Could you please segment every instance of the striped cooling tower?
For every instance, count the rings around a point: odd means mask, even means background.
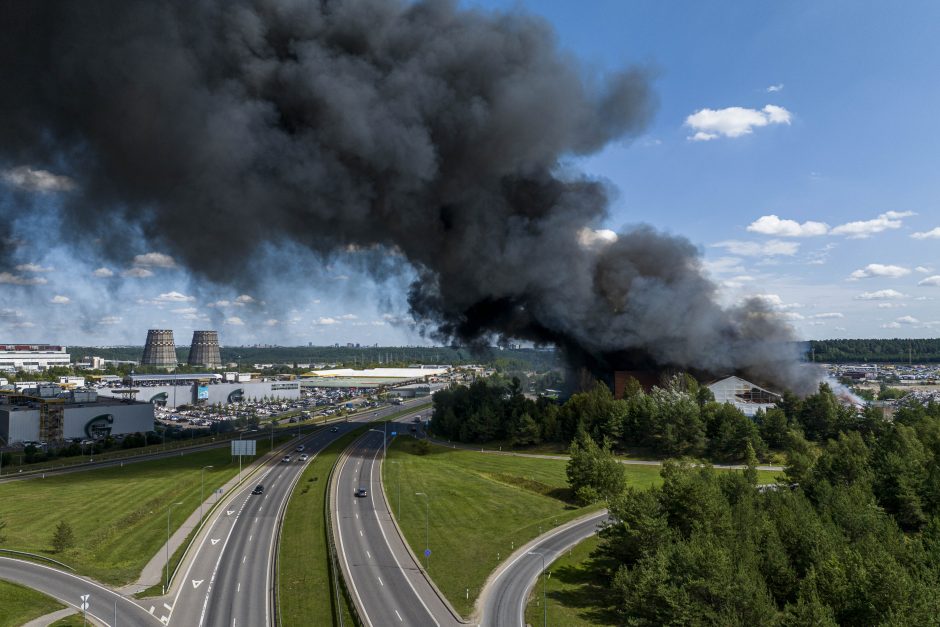
[[[152,329],[148,330],[146,343],[141,361],[141,365],[145,365],[169,368],[175,368],[177,365],[174,336],[172,330],[162,330]]]
[[[204,366],[210,368],[220,368],[222,365],[221,361],[219,340],[217,331],[194,331],[188,360],[188,364],[194,366]]]

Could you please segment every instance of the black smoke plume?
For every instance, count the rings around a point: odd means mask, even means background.
[[[572,361],[598,371],[626,366],[677,367],[710,373],[740,372],[795,387],[793,356],[785,346],[790,332],[756,303],[728,311],[715,304],[715,286],[702,275],[698,251],[687,241],[641,226],[616,235],[593,230],[606,216],[608,190],[601,184],[562,166],[564,159],[593,152],[642,130],[655,108],[649,78],[641,68],[600,76],[586,73],[560,49],[547,23],[522,12],[492,13],[461,9],[453,1],[355,0],[5,1],[0,6],[0,168],[26,164],[69,175],[78,187],[64,196],[66,230],[94,236],[108,254],[122,256],[122,225],[133,225],[199,275],[218,283],[242,281],[253,272],[252,254],[264,246],[295,242],[321,255],[352,249],[399,255],[419,274],[408,299],[417,325],[437,339],[471,344],[499,336],[559,345]],[[5,223],[16,218],[16,210],[3,203]]]

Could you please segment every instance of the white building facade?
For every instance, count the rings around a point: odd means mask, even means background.
[[[53,367],[69,367],[71,360],[64,346],[40,344],[0,344],[0,370],[9,371],[38,371]]]

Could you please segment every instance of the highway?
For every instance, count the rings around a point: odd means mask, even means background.
[[[340,564],[355,604],[365,625],[373,627],[384,627],[396,625],[450,627],[461,624],[426,580],[395,528],[390,516],[380,478],[380,464],[376,462],[383,449],[383,434],[370,431],[350,447],[338,463],[331,488],[333,524]],[[389,432],[407,430],[409,425],[388,423]],[[364,486],[368,491],[368,497],[356,498],[353,491]]]
[[[607,519],[608,513],[605,510],[556,529],[537,538],[515,553],[487,582],[479,601],[483,609],[482,625],[486,627],[523,626],[526,601],[542,570],[542,556],[529,553],[543,553],[546,568],[568,548],[596,533],[597,527]]]

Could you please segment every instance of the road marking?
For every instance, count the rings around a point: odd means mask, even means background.
[[[378,580],[381,586],[382,585],[384,588],[384,583],[380,577],[377,577]]]
[[[250,534],[248,541],[250,542],[253,538],[253,534]]]
[[[174,606],[169,605],[166,603],[163,604],[165,608],[166,609],[169,611],[172,611],[173,607]]]
[[[237,590],[235,591],[240,592],[240,581],[237,585]]]
[[[358,513],[355,514],[356,519],[360,518],[359,517]]]
[[[196,589],[202,584],[204,580],[197,580],[193,579],[192,582],[194,589]]]
[[[263,507],[264,506],[259,506],[258,511],[262,511]]]
[[[258,517],[255,517],[254,522],[257,522],[258,521]]]
[[[397,610],[395,610],[396,616],[399,618],[400,622],[403,622],[403,619],[400,614]]]
[[[367,552],[367,556],[370,560],[371,559],[371,555],[369,551],[367,549],[366,554]]]
[[[244,564],[246,560],[247,556],[246,554],[244,557],[243,555],[243,559],[242,563]]]
[[[151,606],[149,610],[149,613],[152,615],[154,615],[155,607],[156,606]]]
[[[359,532],[361,537],[363,537],[363,532],[360,528]]]
[[[221,539],[211,539],[210,541],[213,546],[217,544],[220,540]]]
[[[230,516],[236,511],[234,510],[227,510],[226,513],[229,517]]]

